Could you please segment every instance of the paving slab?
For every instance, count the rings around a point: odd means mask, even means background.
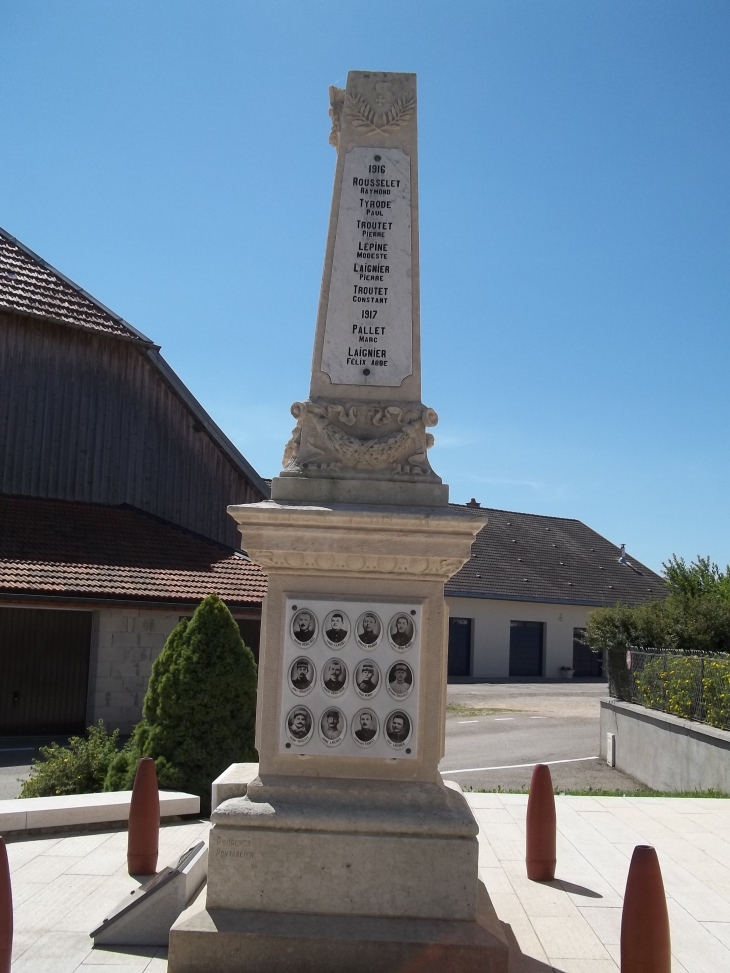
[[[557,797],[558,865],[554,883],[528,882],[524,868],[526,795],[466,793],[480,826],[480,875],[492,897],[500,919],[509,925],[508,936],[522,952],[513,973],[618,973],[621,911],[631,853],[636,842],[656,844],[668,899],[673,947],[673,973],[728,973],[730,965],[730,799]],[[126,873],[126,833],[122,830],[7,839],[15,899],[14,973],[91,973],[103,970],[119,973],[167,973],[167,951],[152,949],[93,949],[88,934],[126,893],[139,884]],[[162,827],[160,865],[173,864],[184,850],[208,833],[209,822],[195,821]]]

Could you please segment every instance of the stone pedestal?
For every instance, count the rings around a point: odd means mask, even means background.
[[[457,510],[363,506],[318,507],[286,505],[269,502],[230,509],[240,526],[247,551],[267,570],[269,585],[264,611],[257,725],[260,776],[248,785],[246,796],[225,801],[212,814],[207,904],[171,931],[170,972],[302,970],[400,970],[404,962],[428,957],[429,970],[507,970],[507,949],[486,893],[478,884],[478,826],[460,791],[444,786],[437,769],[444,747],[447,627],[442,585],[468,557],[473,535],[484,523]],[[290,675],[292,655],[311,660],[321,680],[328,656],[342,662],[350,681],[341,695],[294,694]],[[357,605],[389,624],[390,606],[404,614],[410,604],[416,629],[410,647],[400,646],[394,636],[374,647],[357,642]],[[361,751],[353,737],[355,711],[371,707],[384,736],[390,710],[403,711],[412,721],[407,748],[378,741]],[[347,606],[348,636],[339,648],[322,647],[324,617],[315,609],[318,604]],[[331,704],[344,716],[349,736],[331,749],[314,739],[323,715]],[[307,744],[288,747],[287,714],[305,704],[315,723]],[[310,609],[320,627],[309,648],[291,648],[293,616]],[[353,681],[361,661],[375,663],[381,683],[372,697],[363,699]],[[390,660],[407,662],[413,681],[403,701],[386,682]]]

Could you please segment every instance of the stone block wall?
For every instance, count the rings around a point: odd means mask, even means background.
[[[154,659],[159,655],[169,634],[181,618],[181,612],[126,609],[122,610],[111,609],[98,611],[92,649],[88,714],[87,724],[103,719],[108,729],[119,728],[122,734],[129,734],[134,726],[142,717],[142,705]]]

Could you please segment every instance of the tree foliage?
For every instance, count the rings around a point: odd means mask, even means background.
[[[144,719],[136,726],[126,748],[112,761],[104,786],[105,790],[129,789],[132,785],[140,757],[154,758],[159,785],[163,788],[184,790],[201,796],[201,812],[209,813],[211,782],[233,762],[255,761],[254,734],[256,698],[256,665],[250,649],[244,645],[237,625],[223,601],[213,593],[199,605],[190,621],[182,620],[169,636],[162,652],[155,662],[143,706]]]
[[[711,652],[730,652],[730,566],[723,571],[708,557],[700,557],[689,564],[674,554],[662,567],[668,595],[663,599],[632,607],[620,605],[591,612],[583,641],[595,651],[634,648],[675,650],[681,652],[696,650]]]

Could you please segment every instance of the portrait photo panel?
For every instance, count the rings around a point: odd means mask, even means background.
[[[296,746],[302,746],[308,743],[312,735],[314,723],[312,714],[308,708],[300,705],[295,707],[288,713],[286,722],[287,734],[290,741]]]
[[[310,693],[314,687],[316,679],[316,672],[314,664],[311,659],[300,656],[292,663],[289,669],[289,685],[292,692],[296,695],[302,696]]]
[[[300,608],[294,615],[291,624],[291,635],[295,644],[302,648],[310,647],[316,641],[317,635],[317,621],[316,616],[313,610],[308,608]]]
[[[415,622],[412,616],[406,613],[401,612],[393,616],[388,626],[388,636],[391,646],[397,651],[406,651],[412,646],[415,640],[416,632]]]
[[[382,637],[383,627],[382,621],[376,612],[369,610],[361,614],[357,621],[355,633],[358,646],[367,651],[373,651],[380,643]]]
[[[341,649],[347,644],[350,634],[350,622],[346,613],[341,608],[328,613],[325,618],[323,624],[323,638],[325,643],[332,649]]]
[[[335,760],[354,758],[360,760],[418,760],[420,673],[423,628],[422,603],[337,595],[327,597],[307,593],[286,595],[282,661],[280,666],[279,729],[279,754],[300,758],[301,754]],[[328,764],[311,770],[326,776]]]

